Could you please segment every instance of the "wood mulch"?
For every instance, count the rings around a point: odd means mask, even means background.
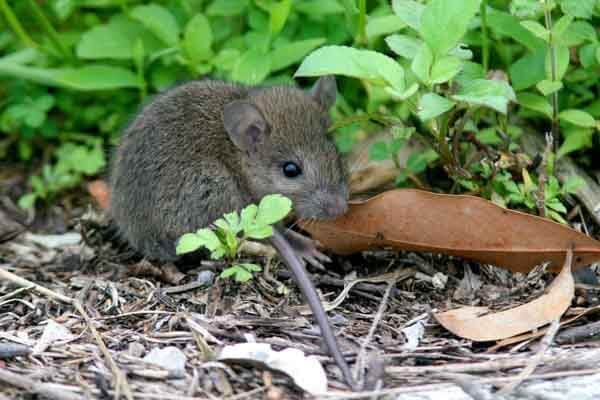
[[[29,281],[19,284],[0,277],[0,399],[24,398],[24,392],[52,399],[114,398],[165,399],[310,399],[285,375],[253,365],[220,362],[213,358],[225,345],[253,341],[270,344],[277,350],[292,347],[319,358],[327,373],[331,399],[360,398],[346,390],[337,367],[324,350],[314,320],[302,312],[304,303],[287,269],[275,262],[245,285],[218,278],[220,265],[204,262],[185,265],[153,265],[141,259],[113,239],[102,218],[85,202],[70,209],[66,218],[61,210],[49,213],[54,222],[61,215],[63,223],[52,222],[27,229],[17,222],[26,222],[4,198],[0,210],[0,269]],[[310,271],[324,301],[334,301],[351,279],[380,277],[354,285],[342,302],[328,313],[347,359],[353,366],[360,365],[359,373],[372,399],[375,393],[398,396],[434,388],[460,387],[474,398],[513,381],[539,350],[539,339],[492,350],[493,343],[476,343],[453,336],[436,322],[431,312],[466,305],[485,305],[498,310],[524,303],[542,294],[552,276],[540,270],[526,276],[439,255],[379,251],[335,259],[326,271]],[[531,379],[551,379],[600,373],[599,322],[598,313],[591,313],[560,331],[549,350],[540,355]],[[154,349],[174,347],[185,366],[176,370],[154,364],[144,358]],[[570,313],[598,305],[598,290],[579,290]],[[383,279],[398,270],[397,281]],[[266,265],[265,258],[256,259]]]

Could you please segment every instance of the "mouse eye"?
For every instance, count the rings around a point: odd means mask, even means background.
[[[289,161],[288,161],[283,164],[283,172],[286,177],[290,178],[294,178],[302,174],[302,170],[301,169],[296,163]]]

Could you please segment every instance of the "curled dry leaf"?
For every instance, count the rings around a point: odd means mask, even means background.
[[[385,192],[368,200],[351,204],[348,212],[343,216],[334,220],[310,221],[301,221],[300,226],[307,231],[325,247],[339,254],[347,254],[375,248],[393,248],[399,250],[424,251],[457,256],[510,269],[514,272],[527,272],[543,262],[550,262],[550,268],[556,272],[564,261],[567,247],[574,246],[573,268],[581,267],[600,260],[600,243],[568,227],[543,218],[503,208],[487,200],[473,196],[437,194],[413,189],[404,189]]]
[[[547,324],[559,318],[567,309],[570,305],[574,294],[574,283],[571,271],[572,257],[572,252],[569,250],[562,270],[549,287],[545,294],[529,303],[507,310],[495,313],[489,313],[487,307],[465,307],[441,313],[433,314],[437,321],[445,328],[458,336],[475,341],[489,341],[503,339],[527,332]]]
[[[104,180],[95,180],[88,183],[87,187],[88,191],[93,198],[98,203],[99,207],[105,210],[108,209],[110,200],[110,192],[109,188],[107,184]]]

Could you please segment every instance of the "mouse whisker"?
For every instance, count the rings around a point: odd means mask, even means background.
[[[367,165],[369,156],[369,152],[367,151],[362,151],[357,158],[349,168],[350,174],[351,174]]]
[[[286,234],[290,231],[292,231],[294,227],[298,225],[298,221],[300,220],[295,220],[292,224],[285,229],[284,234]]]

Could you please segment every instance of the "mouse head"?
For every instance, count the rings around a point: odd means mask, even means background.
[[[334,144],[327,136],[327,129],[329,124],[328,111],[335,101],[336,91],[335,79],[330,76],[320,78],[310,91],[306,92],[296,88],[280,86],[253,90],[247,99],[233,101],[224,107],[223,118],[224,126],[231,140],[240,152],[242,175],[248,188],[256,200],[267,194],[280,193],[292,199],[296,215],[300,218],[328,219],[343,214],[347,210],[348,190],[345,167]]]

